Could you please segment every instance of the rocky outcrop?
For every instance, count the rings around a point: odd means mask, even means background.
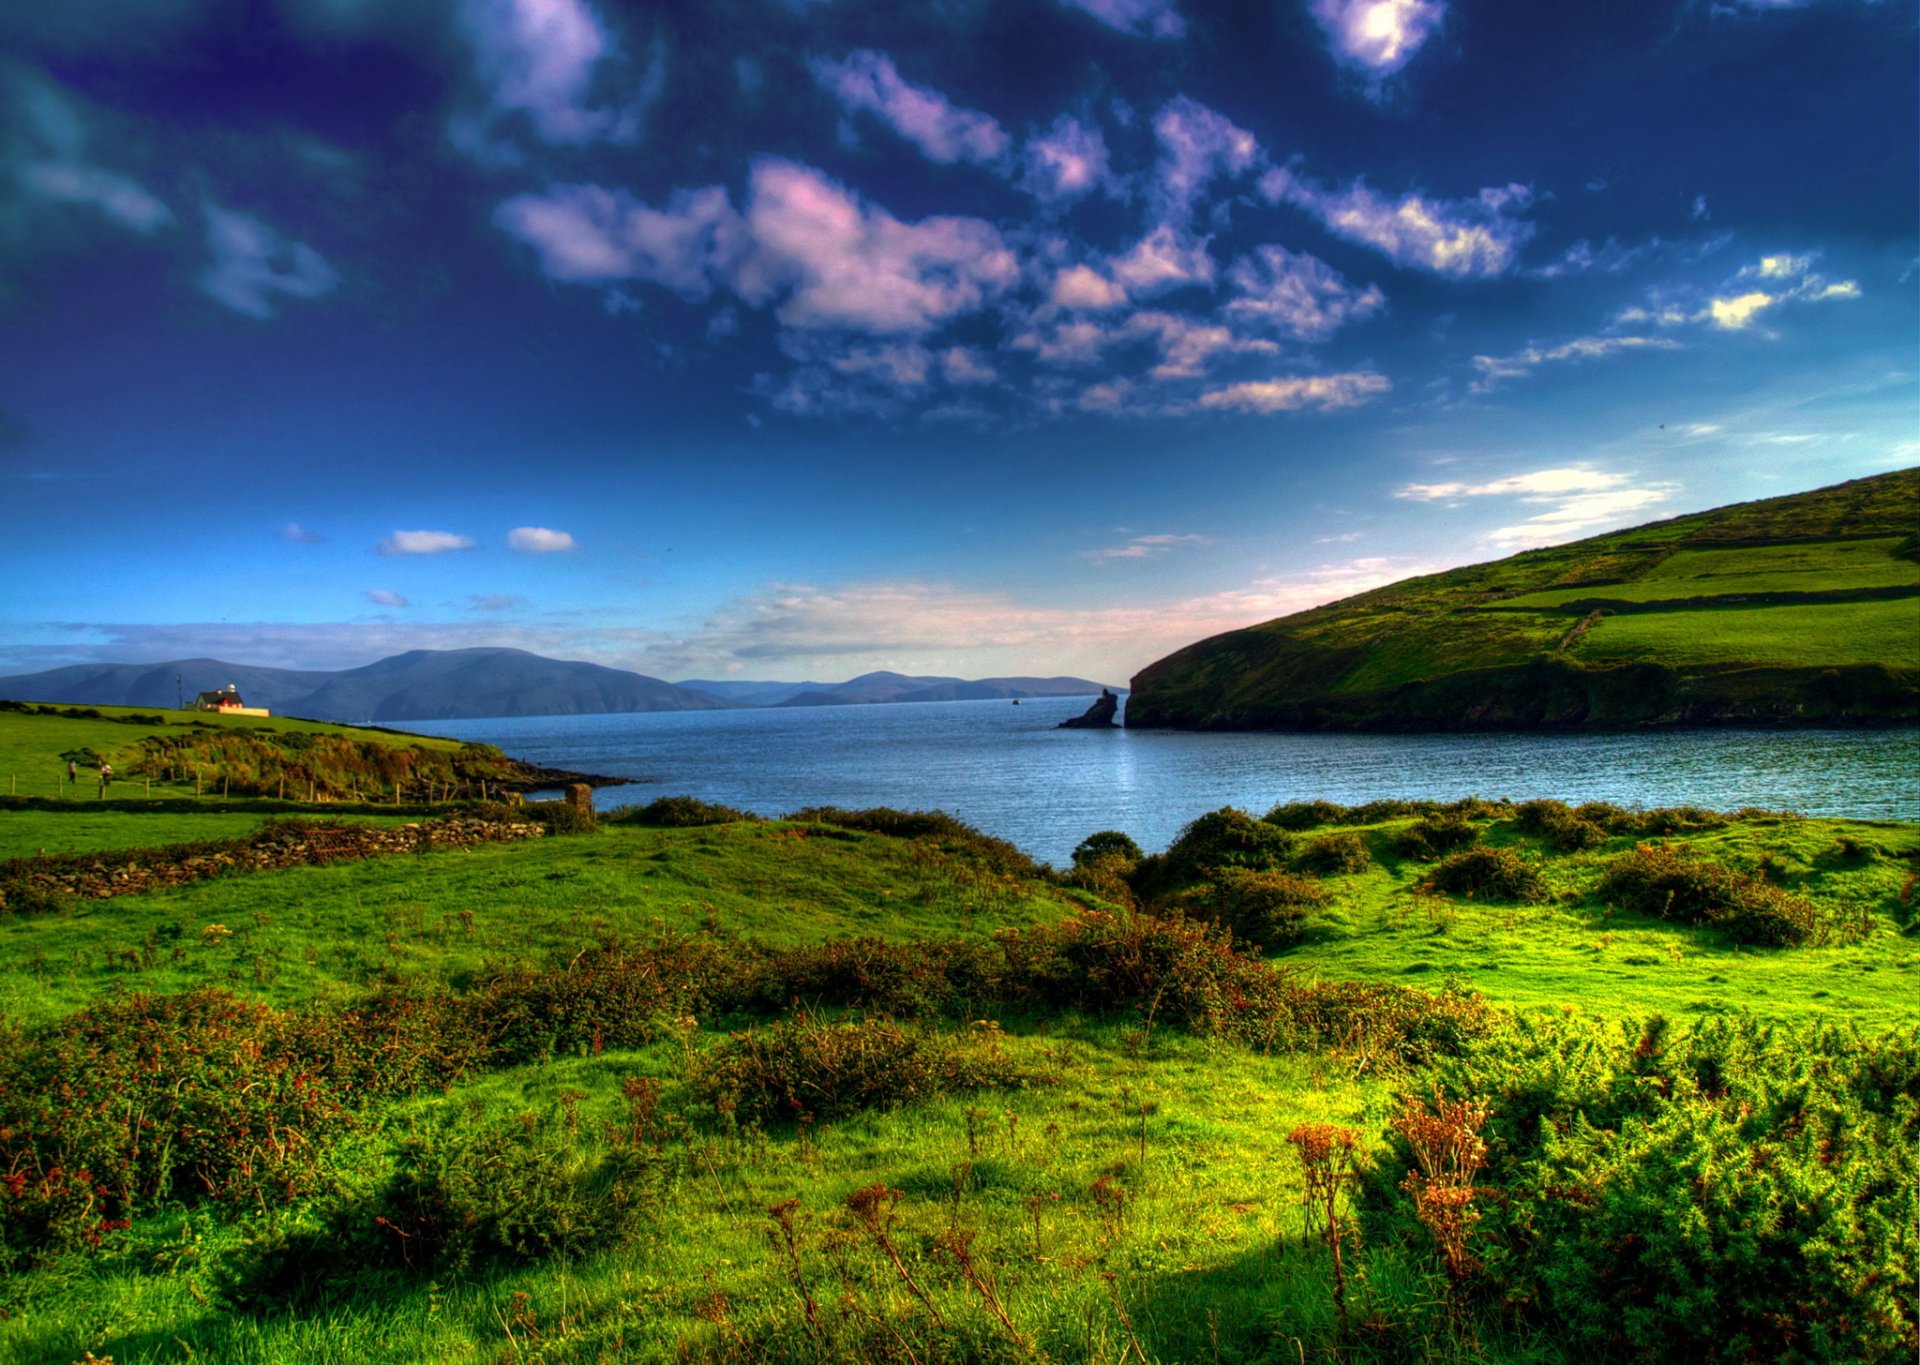
[[[1061,722],[1057,728],[1093,729],[1114,727],[1119,704],[1119,697],[1108,689],[1103,688],[1100,695],[1084,714],[1080,716]]]
[[[47,907],[60,898],[100,899],[160,889],[238,872],[262,871],[541,837],[546,831],[542,824],[457,817],[390,827],[359,825],[310,825],[278,821],[249,838],[89,854],[14,859],[0,864],[0,914]]]

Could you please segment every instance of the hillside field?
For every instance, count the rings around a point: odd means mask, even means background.
[[[1420,730],[1734,724],[1909,724],[1920,722],[1920,470],[1905,470],[1800,494],[1723,508],[1409,580],[1190,646],[1147,667],[1134,680],[1125,723],[1144,728]]]
[[[1150,858],[1117,833],[1088,839],[1070,869],[1047,869],[943,816],[819,810],[772,822],[669,799],[573,834],[214,878],[169,889],[0,915],[0,1361],[241,1361],[1094,1361],[1910,1359],[1915,1349],[1915,1136],[1920,1133],[1920,825],[1474,802],[1216,812]],[[152,862],[167,839],[224,837],[256,814],[0,809],[1,851],[73,842]],[[0,893],[31,879],[33,861],[0,864]]]

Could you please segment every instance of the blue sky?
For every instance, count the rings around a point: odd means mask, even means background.
[[[1078,674],[1116,682],[1180,644],[1405,576],[1677,513],[1917,464],[1916,5],[1895,0],[1623,0],[1605,7],[1428,0],[947,0],[922,6],[837,0],[73,0],[0,13],[0,648],[0,671],[202,654],[284,666],[350,667],[401,649],[501,643],[668,676],[845,677],[864,671]]]

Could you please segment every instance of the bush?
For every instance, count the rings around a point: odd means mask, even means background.
[[[1168,908],[1188,916],[1210,920],[1230,930],[1235,938],[1269,952],[1294,945],[1303,937],[1308,911],[1328,904],[1332,895],[1317,882],[1283,872],[1259,872],[1228,868],[1207,884],[1184,891],[1168,902]]]
[[[1294,866],[1319,876],[1352,874],[1364,871],[1375,864],[1370,848],[1362,837],[1355,833],[1343,832],[1318,837],[1306,843],[1294,857]]]
[[[1520,832],[1540,837],[1554,850],[1565,853],[1582,851],[1602,845],[1608,837],[1606,829],[1594,820],[1582,817],[1563,802],[1555,800],[1535,800],[1523,803],[1515,809],[1514,825]]]
[[[1335,803],[1318,799],[1309,801],[1286,803],[1275,806],[1262,818],[1268,823],[1290,831],[1303,831],[1331,824],[1345,822],[1348,809]]]
[[[1122,831],[1105,830],[1089,835],[1078,844],[1071,855],[1072,864],[1077,868],[1097,864],[1111,867],[1118,861],[1130,866],[1138,863],[1143,856],[1142,851],[1134,840]]]
[[[597,818],[592,810],[579,808],[565,801],[541,801],[527,803],[521,808],[526,818],[545,827],[550,835],[592,834],[597,831]]]
[[[835,828],[911,840],[923,840],[944,851],[968,855],[993,873],[1031,876],[1041,874],[1041,866],[1011,843],[985,834],[943,811],[902,811],[885,807],[855,810],[832,807],[808,807],[791,813],[783,818],[794,822],[820,824]]]
[[[1212,879],[1218,873],[1229,870],[1269,871],[1283,866],[1292,845],[1291,837],[1280,829],[1231,806],[1201,816],[1188,824],[1164,854],[1141,862],[1135,882],[1136,889],[1152,898],[1177,888]]]
[[[1913,1095],[1920,1092],[1920,1038],[1911,1029],[1873,1039],[1839,1027],[1790,1032],[1743,1020],[1712,1020],[1678,1031],[1656,1018],[1628,1031],[1521,1019],[1438,1062],[1436,1086],[1485,1100],[1488,1164],[1479,1178],[1479,1298],[1502,1305],[1571,1359],[1833,1361],[1910,1359],[1916,1326],[1909,1270],[1920,1256],[1911,1200],[1916,1173]],[[1367,1176],[1360,1201],[1369,1245],[1418,1245],[1425,1240],[1398,1185],[1415,1160],[1402,1134],[1390,1131],[1384,1156]]]
[[[530,1113],[477,1125],[468,1115],[446,1116],[402,1141],[394,1174],[368,1195],[336,1198],[312,1216],[271,1222],[256,1231],[216,1268],[215,1291],[231,1307],[263,1313],[310,1309],[343,1290],[375,1293],[408,1281],[457,1276],[479,1266],[574,1259],[623,1242],[636,1230],[637,1214],[652,1195],[657,1157],[626,1142],[598,1152],[582,1137],[572,1113]]]
[[[1473,848],[1446,857],[1435,866],[1431,874],[1431,883],[1438,889],[1450,894],[1504,901],[1537,902],[1546,899],[1547,889],[1538,865],[1509,849]]]
[[[166,1201],[213,1201],[244,1207],[296,1199],[315,1183],[327,1140],[347,1123],[346,1107],[288,1043],[286,1016],[214,989],[173,996],[133,995],[98,1005],[36,1032],[10,1031],[0,1036],[0,1173],[35,1173],[31,1182],[0,1184],[0,1263],[29,1264],[43,1253],[85,1249],[138,1212]]]
[[[1458,813],[1437,813],[1420,819],[1394,836],[1393,847],[1398,855],[1409,860],[1429,861],[1451,851],[1478,842],[1479,832],[1466,816]]]
[[[1685,923],[1710,925],[1738,942],[1767,946],[1792,946],[1817,938],[1821,927],[1818,912],[1810,902],[1776,888],[1763,880],[1694,854],[1659,845],[1643,844],[1607,865],[1595,892],[1605,902],[1639,913]]]
[[[760,822],[762,817],[721,804],[706,802],[690,796],[664,796],[642,806],[624,808],[602,817],[606,823],[668,828],[696,827],[741,822]]]
[[[694,1080],[703,1097],[717,1106],[729,1106],[741,1116],[760,1120],[833,1119],[865,1109],[911,1103],[947,1093],[1018,1084],[1019,1074],[1000,1052],[993,1025],[976,1025],[971,1035],[960,1037],[881,1019],[832,1020],[805,1011],[797,1017],[734,1035],[707,1056]]]

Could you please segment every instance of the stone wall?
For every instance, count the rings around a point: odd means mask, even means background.
[[[12,860],[0,865],[0,912],[41,906],[49,896],[99,899],[154,890],[233,873],[269,870],[542,837],[546,831],[541,824],[504,822],[458,817],[388,827],[277,822],[249,838],[221,842]]]

